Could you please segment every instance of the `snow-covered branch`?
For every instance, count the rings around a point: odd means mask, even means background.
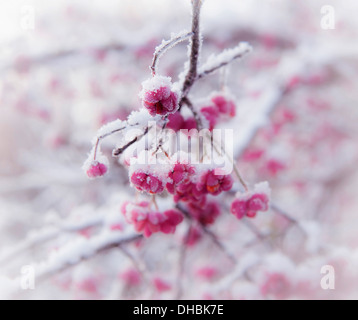
[[[209,57],[205,64],[200,67],[198,73],[198,80],[228,65],[234,61],[242,58],[252,51],[252,47],[246,42],[241,42],[237,47],[230,49],[225,50],[221,53],[217,55],[213,55]]]

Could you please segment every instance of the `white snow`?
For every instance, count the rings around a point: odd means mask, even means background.
[[[236,47],[231,49],[227,49],[223,51],[223,52],[217,55],[211,55],[208,59],[205,64],[202,65],[199,69],[199,75],[214,70],[219,67],[223,65],[225,65],[236,59],[241,57],[252,51],[252,47],[247,43],[246,42],[242,42]]]

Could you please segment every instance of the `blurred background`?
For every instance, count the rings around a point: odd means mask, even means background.
[[[40,264],[63,246],[87,240],[101,232],[119,213],[121,203],[135,194],[128,184],[127,172],[113,159],[110,174],[97,181],[89,181],[81,169],[91,147],[91,140],[102,125],[117,118],[125,119],[130,112],[140,108],[139,93],[142,81],[150,76],[149,67],[155,47],[174,33],[190,28],[190,0],[128,0],[86,1],[0,0],[0,284],[0,295],[4,298],[104,299],[177,298],[179,285],[182,298],[210,299],[325,299],[358,298],[357,210],[358,72],[358,34],[358,1],[230,0],[205,0],[202,15],[204,41],[202,59],[247,40],[255,49],[243,62],[235,63],[227,71],[227,85],[237,100],[238,118],[224,126],[237,128],[237,164],[250,185],[265,180],[270,181],[275,209],[247,223],[234,220],[225,206],[221,217],[211,229],[238,261],[237,266],[232,264],[223,250],[213,250],[211,241],[201,234],[186,255],[182,275],[178,277],[181,243],[186,227],[169,239],[159,236],[124,250],[110,250],[79,263],[63,263],[64,268],[47,269],[45,280],[37,282],[35,290],[14,289],[23,266]],[[172,76],[175,82],[187,59],[187,44],[181,44],[170,51],[160,62],[160,73]],[[214,75],[194,87],[193,96],[200,98],[220,89],[220,76]],[[321,267],[325,265],[333,266],[335,271],[335,290],[322,290]],[[110,155],[114,138],[103,144],[103,152]],[[132,265],[142,265],[147,274],[145,278]]]

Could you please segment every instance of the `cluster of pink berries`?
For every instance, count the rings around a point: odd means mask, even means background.
[[[267,211],[269,207],[270,191],[269,186],[268,188],[268,183],[264,182],[256,185],[254,191],[250,192],[247,192],[243,194],[238,194],[235,199],[232,203],[231,208],[231,213],[239,219],[246,217],[252,218],[256,217],[258,211]]]
[[[232,189],[234,181],[231,175],[217,175],[213,168],[204,170],[189,164],[187,162],[170,159],[158,168],[140,165],[140,155],[128,163],[130,170],[129,174],[131,183],[138,191],[153,195],[162,194],[165,190],[172,195],[175,203],[182,203],[186,212],[172,209],[161,212],[157,209],[153,210],[150,202],[131,203],[127,202],[122,206],[122,211],[128,223],[132,224],[137,232],[143,233],[146,238],[155,233],[161,232],[167,234],[174,233],[177,227],[183,220],[183,213],[187,213],[193,219],[203,226],[212,225],[220,214],[220,207],[217,202],[213,201],[213,196],[217,196]],[[168,118],[167,127],[175,131],[197,129],[197,121],[193,118],[185,119],[179,111],[179,97],[174,88],[170,78],[156,75],[143,83],[143,89],[140,95],[143,106],[147,109],[151,116],[160,116]],[[237,195],[231,206],[231,212],[239,219],[246,217],[254,218],[259,211],[267,211],[270,197],[267,183],[256,185],[253,191]],[[232,99],[222,94],[215,94],[210,99],[210,104],[201,108],[202,119],[206,118],[210,130],[213,130],[219,121],[236,116],[236,106]],[[106,161],[95,152],[94,156],[95,160],[86,164],[85,171],[90,178],[103,176],[107,171]],[[193,234],[187,242],[194,243],[200,234]]]
[[[137,190],[151,194],[157,194],[163,192],[165,188],[169,193],[173,195],[173,198],[176,203],[181,202],[186,203],[188,211],[192,217],[204,225],[212,224],[220,213],[219,206],[214,202],[208,202],[207,195],[217,196],[223,192],[231,190],[233,183],[233,178],[229,175],[215,175],[213,170],[208,170],[203,172],[199,172],[191,165],[184,163],[175,163],[167,174],[167,182],[161,180],[149,172],[138,171],[134,171],[130,178],[133,185]]]
[[[158,115],[165,116],[176,112],[178,108],[178,94],[173,90],[171,80],[169,77],[155,76],[148,80],[143,83],[143,89],[140,95],[143,105],[149,112],[153,116]]]
[[[197,129],[197,125],[196,121],[193,117],[185,119],[181,113],[177,112],[178,108],[178,94],[173,90],[173,86],[169,77],[155,76],[143,83],[143,89],[140,95],[143,105],[149,112],[153,116],[157,115],[168,116],[168,121],[167,128],[171,129],[175,131]],[[236,106],[233,100],[222,94],[217,94],[212,97],[209,105],[201,108],[201,113],[206,119],[208,121],[210,130],[213,130],[220,120],[226,119],[229,117],[234,117],[236,114]]]
[[[163,232],[161,233],[170,234],[175,232],[176,228],[183,220],[183,215],[179,211],[175,210],[167,210],[162,213],[152,209],[150,203],[144,201],[136,204],[128,202],[124,203],[121,210],[129,224],[133,224],[136,231],[142,233],[146,237],[150,237],[154,233]]]
[[[233,100],[229,99],[222,95],[214,95],[211,100],[212,105],[202,107],[201,112],[207,120],[209,122],[209,126],[210,130],[213,130],[220,120],[225,119],[229,117],[235,117],[236,113],[236,108],[235,104]]]
[[[94,161],[87,170],[86,172],[88,177],[91,178],[95,178],[100,177],[106,174],[107,170],[108,170],[106,165],[97,161]]]

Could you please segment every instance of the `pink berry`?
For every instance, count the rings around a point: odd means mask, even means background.
[[[232,175],[215,175],[213,170],[212,170],[201,176],[200,180],[197,186],[198,190],[202,190],[204,192],[209,193],[213,195],[218,195],[222,192],[231,190],[231,189],[233,185],[233,180],[231,176]]]
[[[197,123],[195,119],[194,118],[190,118],[186,120],[185,121],[182,129],[184,129],[189,130],[189,131],[193,129],[197,129]]]
[[[181,184],[186,183],[189,181],[190,176],[194,174],[195,173],[195,169],[187,164],[182,164],[178,163],[174,165],[173,169],[169,172],[168,177],[171,181],[172,182],[167,183],[166,187],[167,187],[169,193],[174,194],[177,186]]]
[[[267,211],[268,209],[268,204],[269,200],[266,194],[254,194],[250,199],[248,202],[248,209],[252,211]]]
[[[152,194],[163,193],[164,189],[162,181],[150,174],[149,174],[139,171],[132,173],[131,180],[132,184],[140,191],[145,192]]]
[[[231,206],[231,213],[237,217],[239,219],[241,219],[245,217],[247,213],[247,205],[246,201],[235,199]]]
[[[122,212],[126,218],[129,224],[133,224],[136,231],[143,234],[146,237],[150,237],[154,233],[161,232],[167,234],[173,233],[176,231],[176,227],[183,221],[183,215],[179,211],[173,210],[169,210],[162,213],[152,210],[149,202],[142,202],[138,204],[126,203],[122,206]]]
[[[245,217],[252,218],[256,217],[258,211],[267,211],[269,207],[269,199],[270,191],[267,183],[262,183],[255,185],[255,189],[254,192],[248,192],[244,194],[239,195],[237,199],[234,200],[231,206],[231,213],[239,219],[241,219]]]
[[[177,110],[178,106],[178,95],[172,89],[172,84],[170,78],[160,76],[156,76],[148,80],[143,83],[143,90],[141,94],[143,105],[149,112],[152,116],[159,115],[164,116],[173,113]]]
[[[163,292],[171,290],[172,287],[171,286],[169,283],[160,278],[155,278],[153,281],[153,283],[155,287],[158,292]]]
[[[182,129],[183,129],[185,122],[184,118],[181,114],[180,112],[175,112],[177,113],[171,114],[169,115],[168,119],[169,121],[167,125],[167,128],[176,131],[176,132]]]
[[[95,161],[95,163],[94,161],[86,172],[88,177],[91,178],[95,178],[100,177],[105,175],[107,171],[108,170],[106,165]]]
[[[236,115],[236,107],[234,102],[230,100],[229,100],[225,97],[220,95],[213,98],[212,97],[212,102],[213,102],[220,113],[223,114],[233,117]]]
[[[166,234],[174,233],[176,230],[177,225],[179,225],[184,219],[183,215],[178,211],[176,210],[169,210],[164,212],[164,215],[166,219],[161,223],[160,228],[161,232],[165,233]]]
[[[286,169],[286,165],[280,161],[276,159],[271,159],[267,161],[266,165],[266,169],[271,175],[275,176],[281,171]]]
[[[217,123],[218,122],[219,112],[216,107],[211,106],[207,106],[209,107],[203,107],[201,110],[201,112],[205,117],[208,121],[210,126],[210,130],[213,130]]]
[[[174,201],[177,202],[181,201],[188,202],[195,202],[201,205],[205,204],[206,199],[205,194],[203,191],[198,189],[196,184],[193,183],[189,181],[190,182],[184,183],[183,183],[177,186],[174,195]]]
[[[125,282],[127,286],[137,286],[141,283],[142,277],[139,271],[138,271],[134,269],[130,269],[124,272],[119,275],[119,278]]]

